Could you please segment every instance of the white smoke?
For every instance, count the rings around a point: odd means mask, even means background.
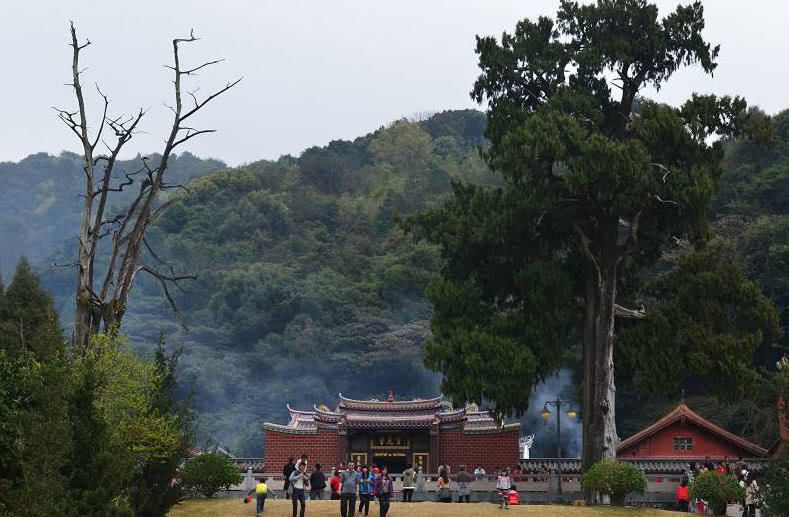
[[[535,438],[530,453],[531,458],[550,457],[557,457],[557,409],[553,406],[547,406],[552,415],[547,422],[542,419],[540,415],[547,401],[553,401],[558,398],[570,404],[566,407],[562,407],[561,426],[561,434],[562,456],[566,458],[579,457],[581,452],[582,431],[580,406],[577,387],[574,383],[572,373],[569,369],[564,369],[536,386],[530,398],[528,411],[520,420],[523,435],[535,434]],[[566,412],[571,409],[577,412],[576,418],[569,418]]]

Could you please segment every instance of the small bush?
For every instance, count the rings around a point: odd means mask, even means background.
[[[181,472],[181,479],[186,490],[195,494],[200,494],[208,498],[212,497],[220,490],[228,490],[232,485],[239,484],[243,481],[243,477],[236,467],[226,458],[214,453],[206,453],[188,461]]]
[[[647,490],[647,481],[642,473],[629,463],[612,460],[605,460],[595,464],[582,476],[582,489],[591,490],[610,497],[612,505],[623,506],[625,498],[628,494],[635,492],[642,493]]]
[[[764,477],[760,482],[761,488],[765,503],[764,513],[771,517],[784,517],[789,516],[789,452],[786,452],[770,463]]]
[[[722,474],[716,471],[707,471],[697,476],[690,487],[690,497],[693,499],[702,499],[708,502],[716,515],[725,515],[727,504],[737,502],[744,499],[744,491],[733,476]]]

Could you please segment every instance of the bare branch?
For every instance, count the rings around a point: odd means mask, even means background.
[[[236,80],[232,82],[227,83],[226,86],[221,89],[210,95],[205,99],[201,102],[197,104],[194,108],[187,112],[179,118],[179,122],[182,122],[194,114],[211,101],[222,94],[226,92],[235,86],[240,83],[243,78],[242,76]]]
[[[601,269],[600,264],[597,258],[593,253],[590,246],[591,241],[580,226],[580,225],[575,222],[573,226],[581,241],[582,249],[589,260],[594,266],[598,275],[598,281],[601,281],[602,277],[602,273]]]
[[[207,130],[188,131],[186,136],[174,142],[171,147],[172,149],[194,137],[202,134],[213,133],[217,131],[213,129],[209,129]]]
[[[624,318],[633,319],[646,319],[647,315],[643,304],[640,309],[631,309],[623,307],[618,304],[614,304],[614,312],[615,316]]]
[[[156,210],[149,216],[149,223],[153,223],[160,216],[173,204],[178,201],[178,198],[174,198],[170,199],[161,206]]]
[[[665,173],[663,174],[662,178],[662,182],[666,184],[666,179],[667,177],[671,172],[672,171],[665,166],[659,163],[650,163],[649,165],[656,167]]]
[[[660,196],[660,195],[655,194],[654,196],[657,201],[661,203],[668,204],[672,204],[678,206],[679,206],[679,203],[675,201],[671,200],[663,200]]]
[[[190,331],[175,301],[171,295],[168,288],[168,282],[170,282],[177,286],[179,281],[189,279],[193,280],[197,279],[197,275],[190,275],[172,276],[164,275],[145,265],[139,265],[135,271],[135,273],[142,271],[149,274],[158,280],[171,307],[175,315],[176,319],[183,329],[187,332]]]
[[[180,74],[185,75],[191,75],[203,68],[216,64],[226,61],[222,58],[206,62],[198,66],[188,70],[183,71],[179,71]]]
[[[181,184],[162,184],[161,187],[162,190],[179,189],[180,189],[184,190],[187,194],[191,194],[192,192],[189,188]]]
[[[97,83],[95,83],[96,90],[103,99],[104,103],[103,112],[100,124],[99,129],[92,144],[91,145],[91,149],[95,149],[96,146],[100,140],[101,135],[105,125],[107,114],[109,101],[107,96],[101,91]]]
[[[153,258],[163,265],[168,265],[167,261],[164,260],[159,257],[153,250],[149,244],[147,240],[148,239],[143,238],[143,242],[146,248]],[[171,270],[172,272],[172,267]]]

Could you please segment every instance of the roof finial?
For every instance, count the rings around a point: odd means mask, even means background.
[[[394,400],[394,396],[393,391],[389,391],[388,397],[387,400],[389,402],[393,402]]]
[[[681,405],[685,405],[685,390],[684,387],[681,391],[681,396],[680,403]]]

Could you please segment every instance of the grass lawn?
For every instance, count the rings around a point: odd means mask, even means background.
[[[450,504],[423,502],[421,503],[395,503],[390,506],[389,517],[468,517],[501,516],[560,517],[666,517],[671,516],[672,512],[650,509],[594,507],[550,506],[527,505],[521,506],[513,506],[507,511],[500,511],[496,505],[490,503]],[[246,505],[238,499],[188,500],[184,505],[178,505],[170,512],[169,517],[255,517],[255,500]],[[305,517],[339,517],[339,501],[307,501]],[[271,500],[266,502],[264,517],[290,517],[292,513],[291,502],[286,500]],[[371,503],[370,517],[379,517],[378,506]]]

